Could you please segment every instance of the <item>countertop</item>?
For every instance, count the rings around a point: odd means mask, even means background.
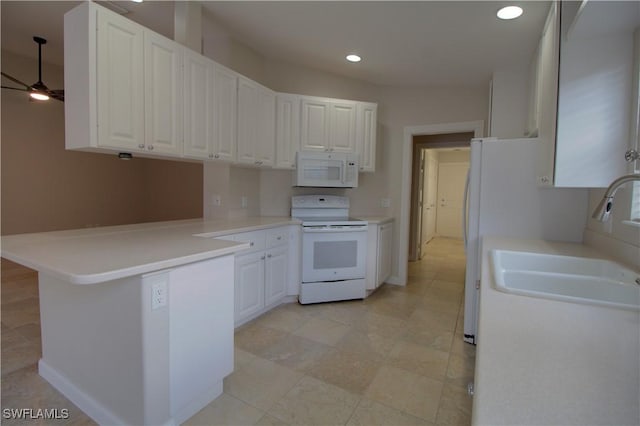
[[[356,215],[355,218],[366,221],[369,223],[378,225],[390,222],[394,220],[394,218],[392,217],[380,216],[360,216]]]
[[[93,284],[150,272],[225,255],[247,248],[248,244],[215,238],[230,234],[300,223],[289,217],[255,217],[227,220],[211,220],[197,219],[149,223],[3,236],[1,240],[1,251],[3,257],[43,273],[47,273],[75,284]]]
[[[543,241],[485,237],[482,242],[483,256],[480,298],[479,339],[476,355],[475,388],[472,425],[640,425],[640,313],[603,307],[578,304],[503,293],[494,288],[487,253],[493,249],[506,249],[587,257],[607,257],[584,245]]]

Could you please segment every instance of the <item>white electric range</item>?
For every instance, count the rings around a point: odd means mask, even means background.
[[[348,217],[349,201],[348,197],[327,195],[304,195],[292,197],[291,216],[302,220],[302,279],[299,302],[304,304],[364,298],[366,294],[365,282],[367,234],[368,222]]]

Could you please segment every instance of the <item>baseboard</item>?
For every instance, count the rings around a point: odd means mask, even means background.
[[[93,420],[101,425],[123,425],[127,423],[84,392],[56,370],[47,364],[45,360],[40,359],[38,363],[38,373],[42,377]]]

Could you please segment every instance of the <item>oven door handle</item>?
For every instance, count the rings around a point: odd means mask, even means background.
[[[369,227],[366,225],[345,226],[339,225],[329,225],[331,226],[313,227],[303,227],[303,233],[342,233],[353,232],[366,231]]]

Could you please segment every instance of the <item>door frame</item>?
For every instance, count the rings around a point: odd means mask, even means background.
[[[483,137],[484,128],[484,120],[476,120],[478,121],[458,122],[426,125],[414,126],[406,126],[404,129],[404,134],[402,150],[402,170],[401,193],[401,200],[399,224],[400,231],[399,236],[399,249],[398,280],[400,285],[406,285],[408,273],[409,228],[410,218],[411,186],[413,155],[413,136],[430,135],[452,133],[473,132],[475,138]]]

